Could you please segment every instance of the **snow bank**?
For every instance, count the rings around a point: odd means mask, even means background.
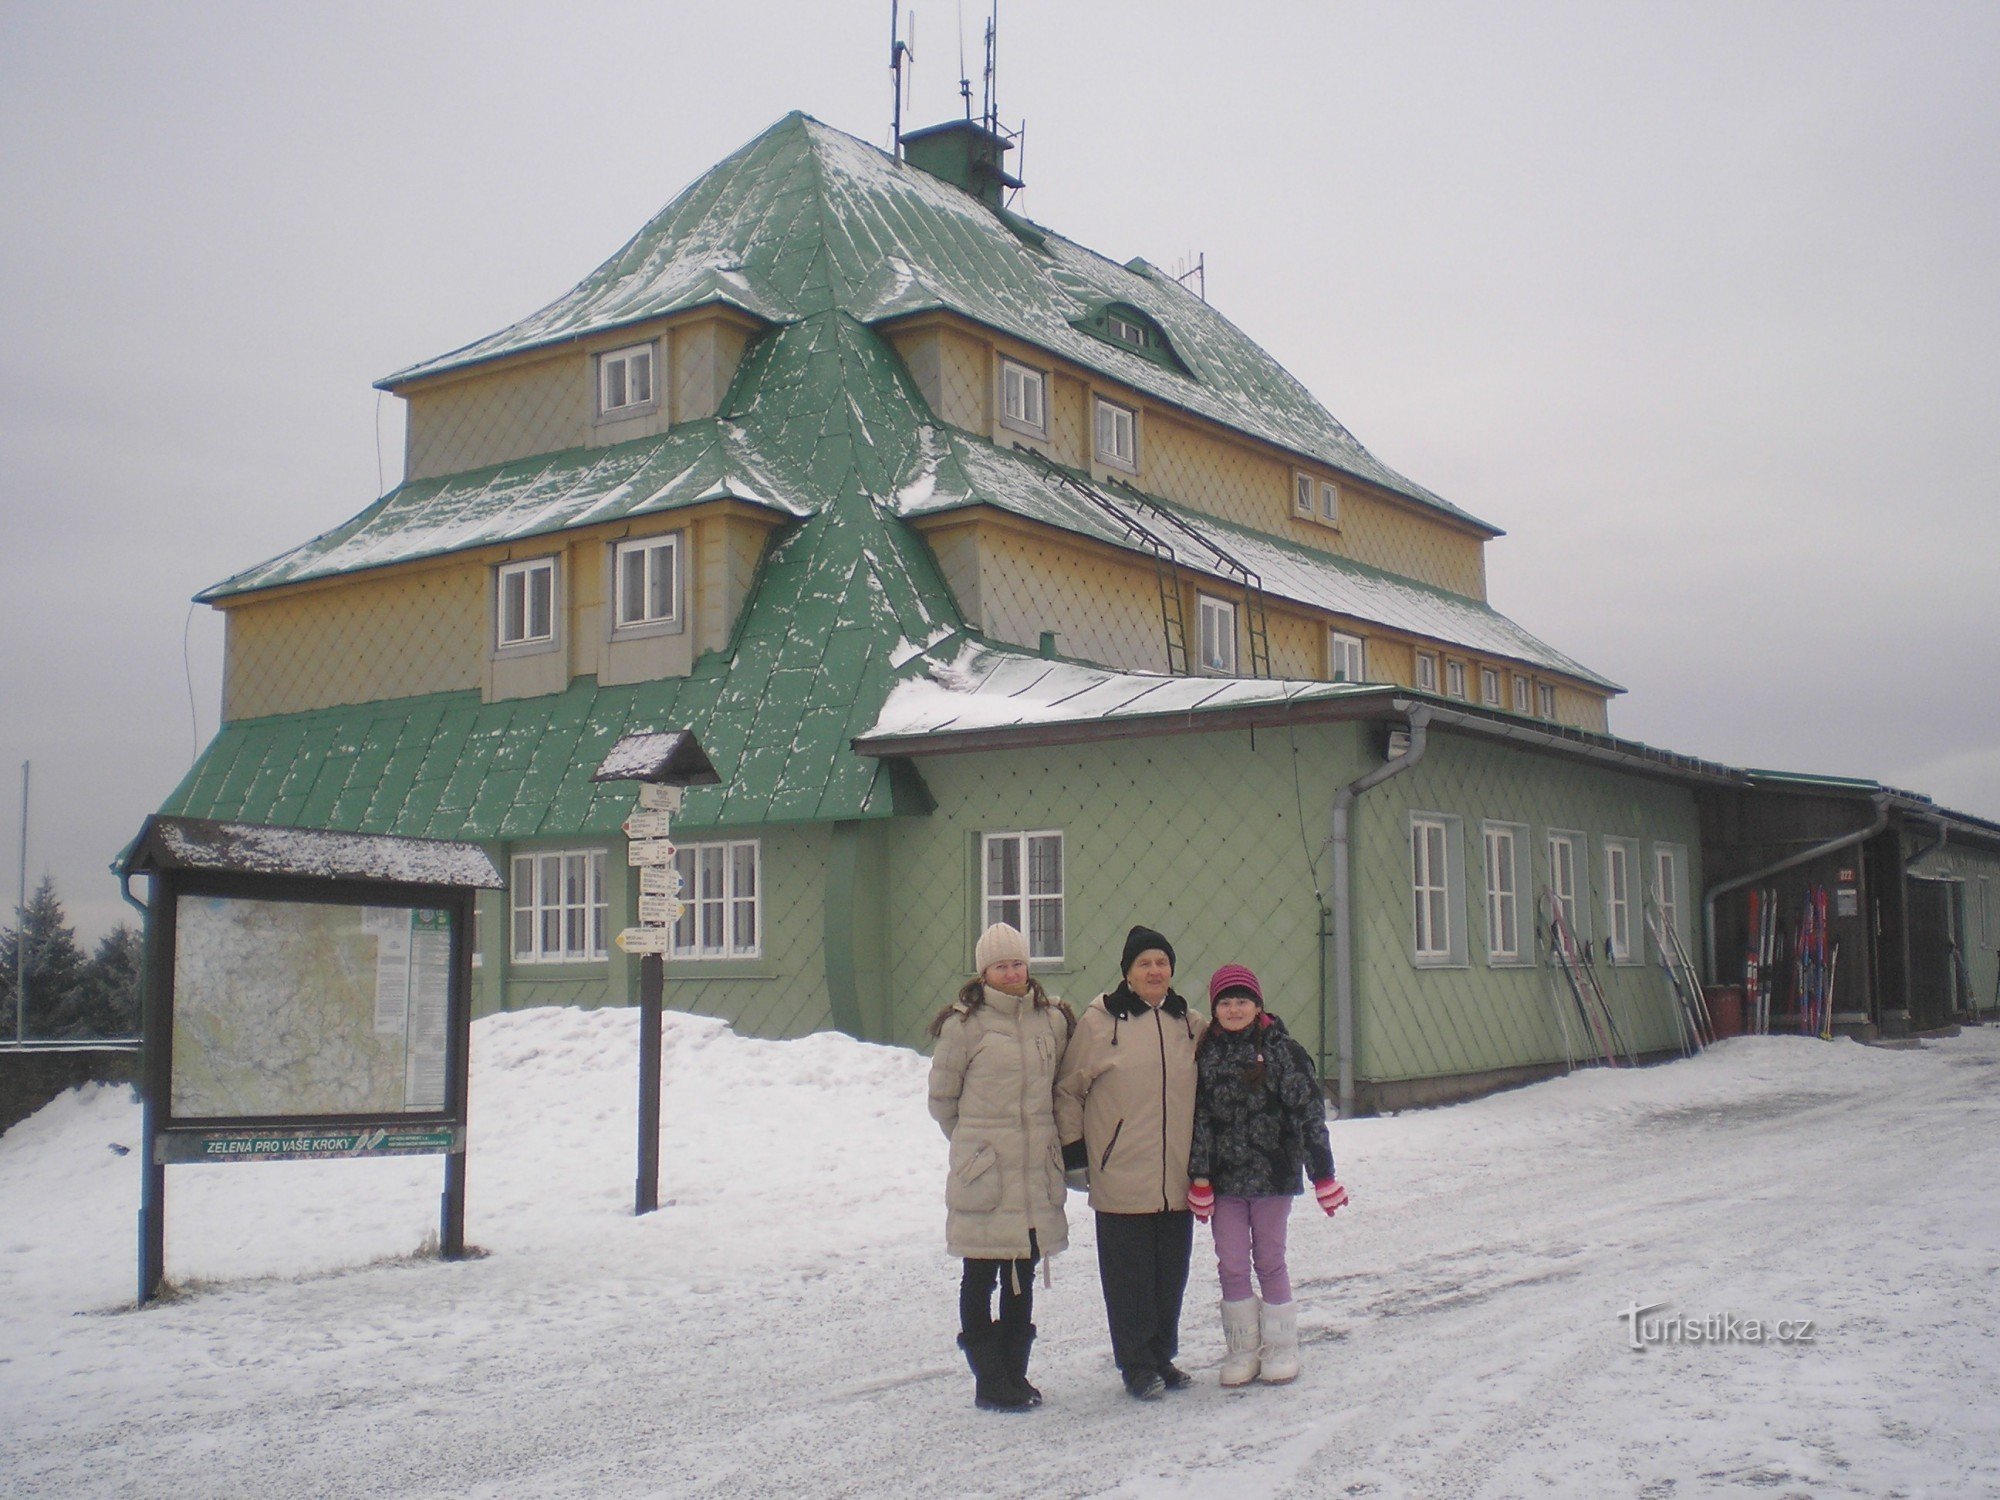
[[[1786,1038],[1740,1039],[1666,1068],[1585,1072],[1463,1106],[1335,1125],[1334,1146],[1355,1204],[1331,1224],[1302,1205],[1291,1230],[1306,1372],[1294,1387],[1220,1391],[1213,1263],[1199,1233],[1181,1353],[1198,1386],[1156,1410],[1133,1407],[1108,1364],[1089,1213],[1072,1200],[1073,1247],[1038,1298],[1036,1374],[1050,1404],[1018,1422],[977,1414],[951,1339],[956,1266],[942,1252],[942,1138],[924,1112],[924,1058],[831,1035],[764,1043],[685,1014],[666,1020],[662,1212],[632,1219],[637,1020],[631,1011],[546,1009],[476,1023],[468,1236],[487,1256],[455,1265],[403,1259],[435,1228],[437,1160],[194,1165],[170,1169],[169,1275],[200,1294],[131,1313],[138,1109],[122,1088],[72,1091],[0,1139],[0,1491],[38,1494],[505,1495],[1382,1495],[1993,1493],[2000,1490],[2000,1351],[1988,1332],[2000,1298],[2000,1035],[1990,1030],[1904,1052]],[[1809,1341],[1631,1346],[1623,1310],[1655,1302],[1664,1316],[1811,1320]]]

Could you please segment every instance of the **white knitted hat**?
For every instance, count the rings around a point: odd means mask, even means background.
[[[977,970],[982,975],[994,964],[1010,960],[1028,961],[1029,953],[1024,936],[1013,926],[1003,923],[996,923],[988,928],[978,939],[975,950],[975,962]]]

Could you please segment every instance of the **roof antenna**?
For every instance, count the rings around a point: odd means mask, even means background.
[[[913,5],[909,24],[908,41],[904,41],[899,19],[899,0],[892,0],[892,40],[891,63],[893,99],[892,106],[892,151],[899,160],[902,156],[902,136],[901,123],[905,94],[905,59],[914,60],[915,9]]]
[[[981,122],[986,131],[997,133],[998,117],[996,90],[997,0],[992,0],[992,6],[985,30],[984,43],[983,104]]]
[[[965,67],[965,57],[963,15],[963,0],[959,0],[957,15],[958,19],[959,69],[960,73],[959,88],[963,102],[965,118],[969,121],[972,117],[971,92],[970,80]]]
[[[1195,279],[1198,297],[1206,303],[1205,274],[1205,251],[1189,264],[1185,258],[1181,263],[1187,268],[1173,278],[1185,288],[1190,278]]]

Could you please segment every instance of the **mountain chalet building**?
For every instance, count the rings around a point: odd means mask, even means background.
[[[572,292],[510,328],[379,382],[408,405],[405,480],[354,519],[199,595],[227,617],[222,728],[163,810],[184,816],[481,841],[511,881],[480,900],[479,1007],[625,1003],[638,967],[609,943],[636,910],[621,830],[632,790],[589,780],[611,743],[628,731],[691,727],[725,779],[689,793],[676,829],[688,905],[668,969],[668,1001],[770,1038],[829,1028],[906,1047],[971,972],[973,939],[993,919],[1021,926],[1048,988],[1079,1003],[1113,984],[1124,931],[1140,920],[1174,937],[1189,994],[1223,961],[1254,966],[1274,1007],[1364,1108],[1472,1091],[1559,1067],[1565,1048],[1538,939],[1537,892],[1558,893],[1638,1051],[1673,1048],[1672,1002],[1642,916],[1650,896],[1699,952],[1705,806],[1740,867],[1785,831],[1746,825],[1755,775],[1610,737],[1611,680],[1532,636],[1487,604],[1484,546],[1501,532],[1377,461],[1267,354],[1205,302],[1141,260],[1118,265],[1006,210],[1002,139],[967,120],[905,137],[906,161],[795,113],[707,172]],[[1898,849],[1911,854],[1948,818],[1978,986],[1990,992],[2000,830],[1895,793]]]

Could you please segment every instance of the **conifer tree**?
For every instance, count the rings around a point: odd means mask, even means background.
[[[86,963],[50,878],[44,877],[22,912],[19,925],[0,932],[0,985],[4,985],[0,1015],[4,1015],[5,1034],[11,1039],[15,1032],[17,1011],[16,978],[21,973],[20,954],[25,933],[25,977],[27,1003],[22,1034],[31,1041],[58,1038],[64,1012],[84,978]]]

